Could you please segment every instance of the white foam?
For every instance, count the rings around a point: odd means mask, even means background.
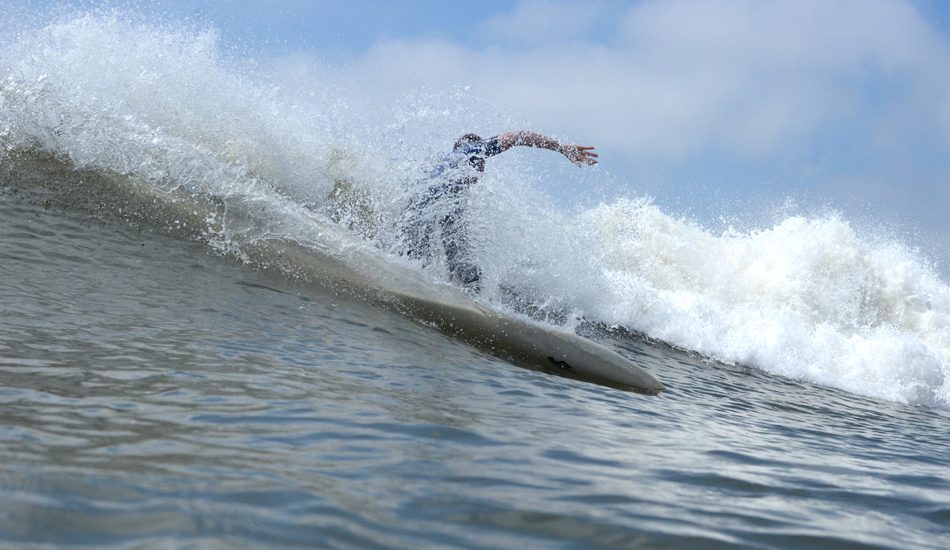
[[[925,261],[897,242],[863,237],[841,216],[789,216],[766,229],[715,234],[690,221],[671,216],[644,198],[627,199],[579,212],[564,213],[536,190],[547,174],[514,154],[497,159],[474,192],[471,207],[478,260],[485,270],[484,300],[498,300],[503,288],[516,287],[559,309],[626,327],[707,356],[884,399],[929,406],[950,407],[950,290]],[[281,90],[236,63],[222,60],[215,32],[135,21],[112,13],[80,16],[25,33],[0,51],[0,143],[5,151],[37,151],[70,161],[78,167],[123,175],[166,192],[179,187],[244,204],[243,217],[219,238],[230,243],[237,231],[255,233],[241,242],[276,234],[328,250],[357,248],[371,240],[385,250],[393,221],[404,205],[406,183],[462,131],[506,131],[497,115],[478,127],[485,108],[469,95],[417,94],[394,105],[355,106],[332,94],[333,82],[322,82],[322,95],[303,100],[299,90]],[[336,217],[359,232],[348,238],[318,219],[310,221],[298,203],[309,203],[328,218]],[[364,253],[339,256],[352,263],[369,261]],[[407,260],[379,252],[393,266]],[[343,184],[343,198],[327,198]],[[353,223],[353,216],[372,220],[372,224]],[[431,270],[431,279],[445,278]]]
[[[722,360],[755,366],[778,374],[805,379],[865,395],[909,403],[936,405],[948,403],[947,366],[950,359],[950,292],[929,267],[905,247],[892,243],[875,243],[859,237],[848,222],[837,217],[789,217],[769,229],[742,233],[732,230],[716,236],[691,223],[670,217],[646,201],[621,201],[585,214],[599,227],[608,252],[601,263],[605,277],[613,286],[600,302],[600,313],[606,320],[634,328],[678,346]]]

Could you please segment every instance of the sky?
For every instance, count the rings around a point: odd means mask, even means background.
[[[204,0],[156,0],[130,3],[136,10],[172,19],[194,18],[219,28],[222,42],[270,59],[291,58],[330,68],[390,96],[422,88],[447,91],[468,85],[476,96],[535,129],[597,147],[602,162],[598,170],[609,179],[614,196],[650,195],[670,212],[705,219],[761,219],[761,212],[783,204],[840,211],[857,225],[888,227],[945,261],[950,255],[950,4],[940,0],[538,0],[459,2],[427,0],[378,1]],[[94,8],[99,2],[53,2],[21,1],[35,10],[56,11],[61,4]]]

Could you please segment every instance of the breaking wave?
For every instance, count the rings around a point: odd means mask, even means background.
[[[311,95],[283,86],[277,70],[268,72],[236,56],[223,55],[215,29],[143,21],[122,13],[91,13],[69,17],[5,41],[0,58],[0,172],[7,182],[35,180],[63,203],[78,202],[103,214],[141,221],[207,242],[214,249],[252,263],[369,295],[381,287],[447,298],[463,295],[450,283],[443,264],[421,266],[392,252],[395,224],[424,169],[465,130],[489,134],[514,129],[467,94],[416,94],[395,105],[368,105],[350,100],[326,70]],[[579,211],[564,212],[537,189],[546,175],[516,158],[496,162],[473,192],[469,214],[476,259],[484,271],[483,294],[471,297],[498,309],[530,310],[536,318],[569,326],[583,319],[626,328],[720,361],[736,363],[873,397],[924,406],[950,407],[950,290],[929,264],[900,242],[863,236],[842,215],[787,216],[766,229],[714,233],[694,222],[665,213],[647,198],[631,197]]]

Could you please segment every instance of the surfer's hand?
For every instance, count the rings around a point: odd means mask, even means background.
[[[560,152],[566,156],[569,160],[578,166],[584,164],[591,165],[595,165],[599,162],[595,158],[599,156],[596,153],[590,152],[595,148],[591,146],[581,146],[573,144],[566,144],[560,146]]]

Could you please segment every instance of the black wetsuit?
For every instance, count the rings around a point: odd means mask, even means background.
[[[467,203],[469,187],[478,181],[480,173],[476,168],[487,159],[501,152],[496,136],[486,140],[471,142],[463,145],[448,155],[429,172],[430,185],[423,191],[412,198],[402,223],[401,234],[402,244],[407,255],[429,261],[434,255],[432,238],[437,229],[441,230],[441,238],[450,274],[462,284],[478,291],[480,287],[481,269],[471,261],[471,253],[462,216]]]

